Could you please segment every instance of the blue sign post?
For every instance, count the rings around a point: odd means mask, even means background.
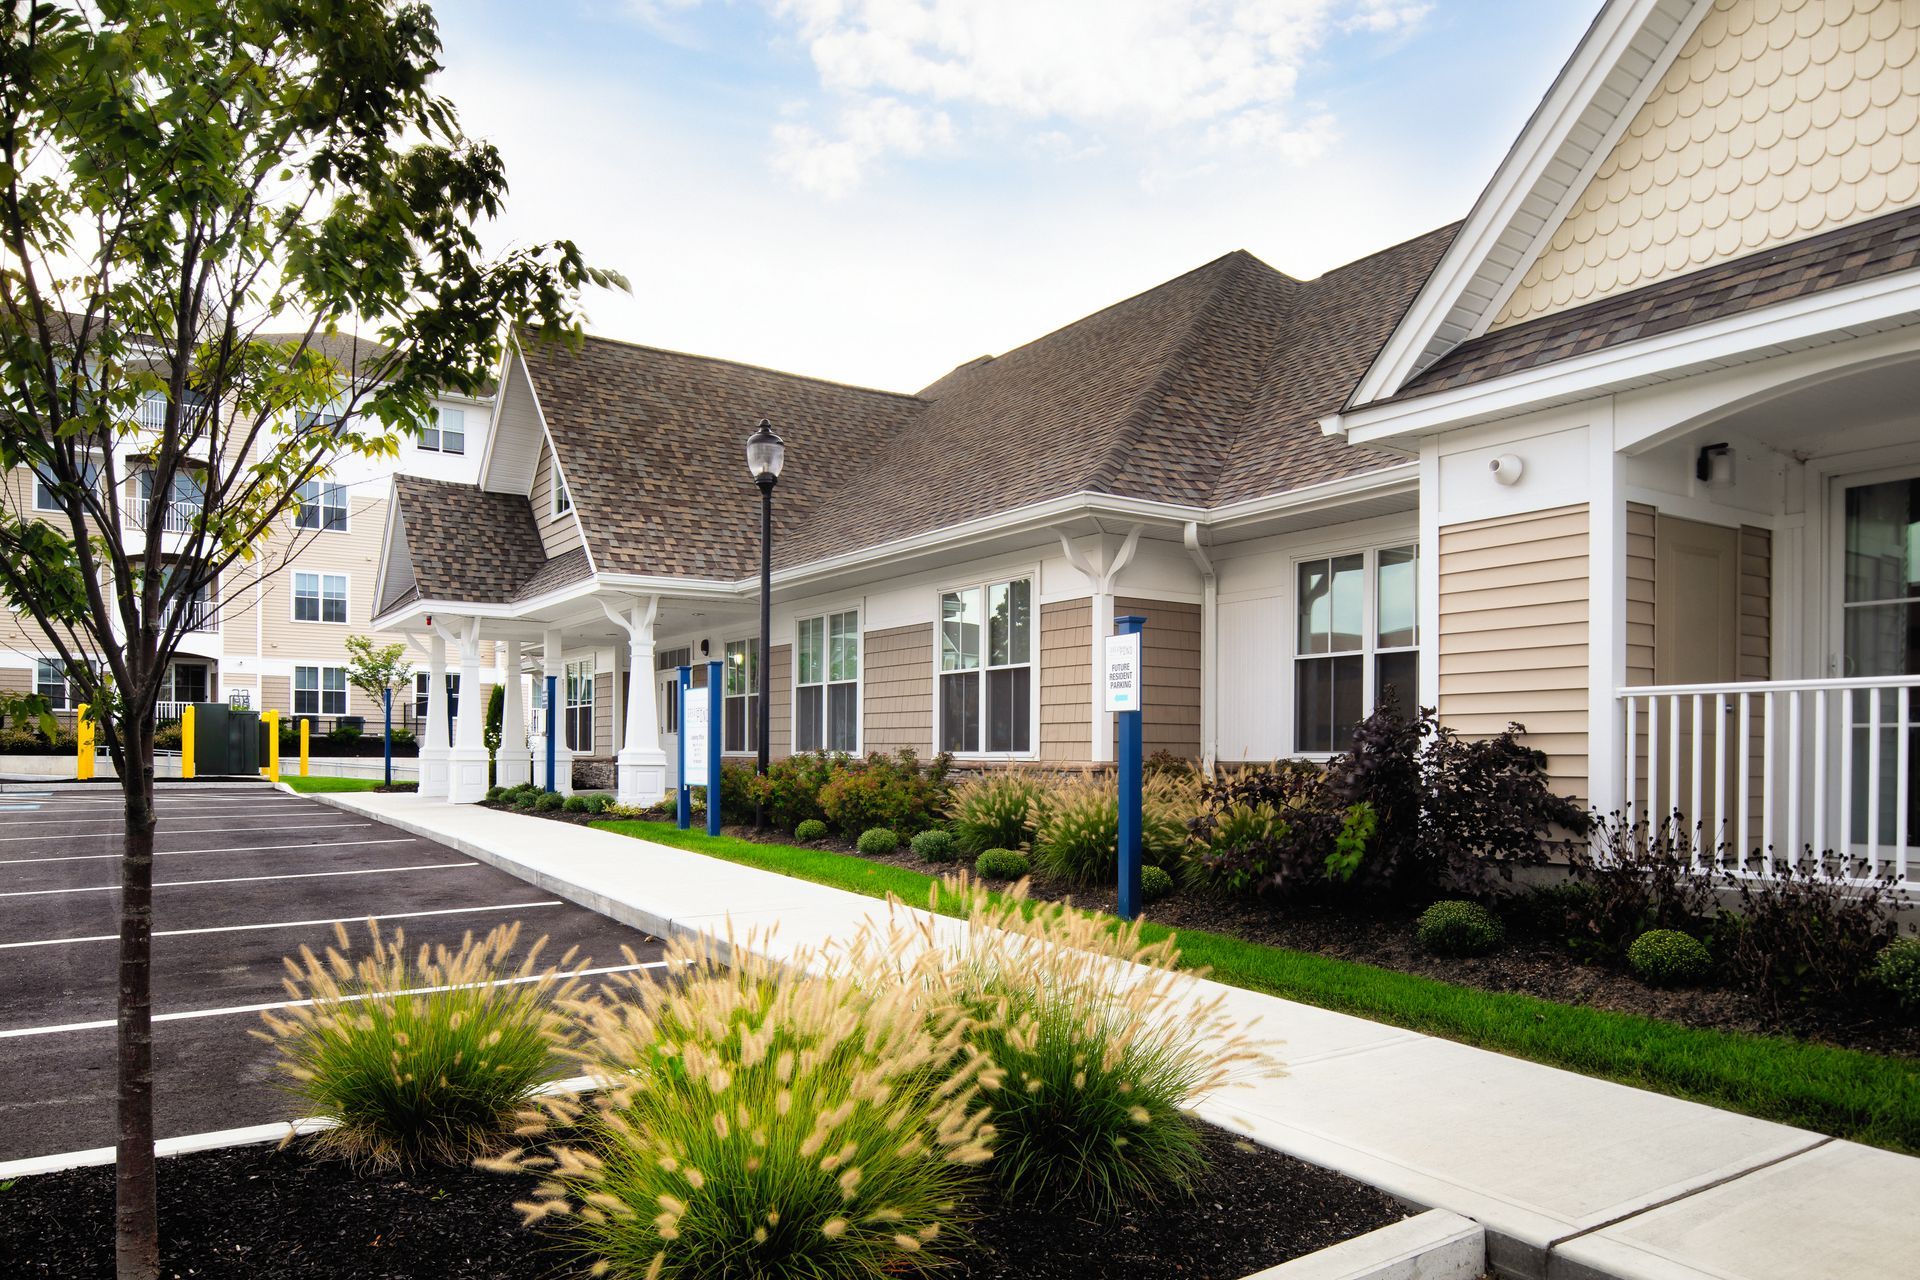
[[[691,781],[689,765],[705,759],[706,825],[710,837],[721,834],[721,742],[717,727],[721,718],[721,661],[707,663],[707,686],[704,697],[695,697],[691,684],[692,667],[683,665],[678,668],[678,685],[680,693],[680,716],[678,742],[677,826],[684,831],[691,825]]]
[[[1130,615],[1115,619],[1116,633],[1105,640],[1105,707],[1115,715],[1117,721],[1119,914],[1130,921],[1138,916],[1141,904],[1142,814],[1142,665],[1144,617]]]
[[[385,786],[392,787],[392,738],[391,712],[392,690],[390,686],[382,690],[383,713],[384,767]]]

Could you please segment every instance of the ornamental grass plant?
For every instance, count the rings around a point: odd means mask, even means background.
[[[306,1114],[335,1122],[309,1139],[320,1150],[378,1170],[461,1164],[503,1149],[520,1113],[541,1086],[561,1076],[566,1061],[559,1051],[571,1034],[557,1004],[577,995],[571,950],[555,966],[540,968],[544,937],[516,959],[520,925],[499,926],[479,940],[469,933],[458,948],[422,946],[410,956],[403,931],[385,935],[369,920],[370,949],[354,957],[345,926],[335,925],[336,944],[319,957],[308,947],[286,960],[285,988],[296,1006],[262,1013],[265,1029],[252,1033],[276,1047],[278,1071]]]
[[[545,1098],[528,1134],[552,1127],[571,1137],[489,1162],[487,1167],[543,1171],[534,1199],[519,1206],[529,1224],[549,1222],[595,1259],[596,1272],[652,1280],[850,1280],[931,1272],[953,1256],[992,1136],[981,1094],[987,1063],[967,1049],[960,1012],[922,987],[815,973],[802,961],[780,967],[729,944],[730,965],[705,939],[681,939],[669,946],[670,979],[623,975],[614,998],[576,1001],[571,1008],[586,1030],[580,1058],[603,1086],[591,1099]]]
[[[963,855],[973,857],[994,848],[1018,850],[1031,846],[1045,813],[1048,789],[1040,779],[1013,771],[996,771],[969,778],[956,786],[952,800],[949,827]]]
[[[1034,867],[1048,875],[1080,885],[1114,882],[1118,871],[1118,781],[1108,776],[1065,781],[1053,788],[1046,801],[1034,845]],[[1199,784],[1192,779],[1160,773],[1143,782],[1141,826],[1142,862],[1171,871],[1179,866],[1187,844],[1189,820],[1196,814]]]

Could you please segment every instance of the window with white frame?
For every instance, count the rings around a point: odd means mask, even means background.
[[[565,743],[572,751],[591,753],[594,745],[594,659],[589,658],[565,664]]]
[[[312,480],[304,483],[297,488],[298,507],[293,526],[300,530],[331,531],[348,531],[346,488],[340,484]]]
[[[345,715],[347,710],[347,677],[345,668],[334,666],[296,666],[294,670],[293,693],[293,711],[294,715],[319,715],[336,716]]]
[[[761,668],[758,638],[727,642],[725,649],[723,688],[724,751],[735,753],[758,752],[759,707]]]
[[[666,678],[659,681],[660,693],[659,715],[660,731],[665,734],[677,734],[679,730],[680,700],[678,668],[691,664],[691,650],[688,645],[659,651],[656,656],[656,671],[666,673]]]
[[[414,716],[417,721],[424,722],[427,716],[431,677],[429,672],[422,671],[415,674]],[[459,685],[460,679],[458,672],[446,673],[447,713],[450,729],[453,718],[458,714]],[[544,682],[535,680],[536,699]]]
[[[959,753],[1021,755],[1032,750],[1033,668],[1032,582],[1022,578],[942,593],[938,704],[940,751]]]
[[[304,622],[344,623],[348,621],[348,580],[346,575],[305,572],[295,572],[294,577],[294,620]]]
[[[85,695],[70,678],[66,664],[59,659],[37,659],[35,669],[35,693],[46,700],[52,710],[67,710],[75,708]]]
[[[795,750],[856,754],[859,741],[859,671],[860,641],[858,611],[846,611],[799,621],[796,626],[795,667]]]
[[[464,410],[440,405],[436,410],[434,423],[424,428],[418,444],[422,450],[442,452],[449,454],[464,454],[465,444]]]
[[[36,511],[57,512],[65,509],[60,499],[60,485],[51,469],[37,463],[34,468],[34,507]],[[83,464],[82,475],[84,488],[94,489],[99,486],[101,467],[97,459],[89,458]]]
[[[1295,751],[1317,753],[1345,750],[1355,725],[1390,698],[1411,716],[1418,703],[1417,548],[1404,546],[1349,553],[1299,562],[1296,567]]]
[[[552,490],[552,512],[554,516],[563,515],[572,509],[571,498],[561,473],[557,458],[550,459]]]

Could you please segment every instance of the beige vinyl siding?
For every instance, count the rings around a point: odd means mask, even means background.
[[[926,755],[933,744],[933,623],[927,623],[868,632],[864,635],[863,708],[863,744],[868,751],[892,752],[906,747]]]
[[[777,758],[792,754],[793,690],[792,645],[776,645],[770,649],[770,658],[765,671],[765,685],[770,699],[768,709],[768,740],[770,757]]]
[[[1464,735],[1498,734],[1513,719],[1524,723],[1530,743],[1548,754],[1548,771],[1558,791],[1584,796],[1588,781],[1588,625],[1589,521],[1585,504],[1444,527],[1439,534],[1439,711],[1442,721]]]
[[[1625,683],[1631,686],[1651,685],[1654,681],[1655,651],[1655,576],[1656,514],[1654,508],[1645,504],[1629,503],[1626,509],[1626,660]]]
[[[617,751],[613,733],[613,715],[615,684],[613,673],[605,670],[596,670],[594,681],[593,748],[592,757],[612,757]]]
[[[1772,556],[1770,530],[1744,525],[1740,530],[1740,569],[1739,606],[1740,632],[1739,675],[1742,680],[1771,680],[1771,602]]]
[[[1201,697],[1200,606],[1190,603],[1123,598],[1115,601],[1115,616],[1139,615],[1145,618],[1142,662],[1145,685],[1142,700],[1142,743],[1145,754],[1163,751],[1193,760],[1200,756]]]
[[[543,437],[533,479],[530,500],[546,556],[552,558],[583,545],[577,518],[571,510],[555,516],[553,510],[554,492],[552,454]]]
[[[1040,619],[1040,669],[1039,673],[1040,759],[1047,762],[1076,763],[1088,761],[1091,755],[1091,600],[1084,599],[1043,604]]]

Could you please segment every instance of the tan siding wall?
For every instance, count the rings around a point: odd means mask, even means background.
[[[1920,58],[1915,58],[1920,12],[1912,0],[1807,0],[1716,0],[1513,294],[1493,328],[1504,327],[1912,205],[1920,194]]]
[[[792,749],[793,695],[792,645],[776,645],[770,649],[770,660],[765,673],[765,683],[770,699],[768,714],[768,735],[770,756],[777,758],[790,754]]]
[[[864,638],[864,747],[869,751],[891,752],[907,746],[925,755],[933,744],[933,623],[868,632]]]
[[[1631,685],[1651,685],[1654,681],[1655,591],[1655,508],[1644,504],[1628,503],[1626,519],[1626,684]]]
[[[598,670],[594,678],[594,736],[592,756],[597,757],[611,757],[618,751],[613,734],[613,712],[615,691],[615,681],[611,671]]]
[[[1740,531],[1741,576],[1739,598],[1740,636],[1739,674],[1742,680],[1766,680],[1771,678],[1771,591],[1772,569],[1771,535],[1769,530],[1744,525]]]
[[[1142,737],[1145,754],[1162,751],[1197,760],[1200,753],[1201,696],[1200,607],[1196,604],[1121,598],[1115,601],[1116,616],[1139,615],[1146,619],[1143,660],[1145,687],[1142,703]]]
[[[1464,735],[1498,734],[1511,719],[1525,723],[1531,743],[1549,754],[1548,770],[1558,790],[1584,796],[1588,778],[1588,510],[1583,504],[1451,526],[1440,529],[1440,666],[1439,711],[1443,721]]]
[[[582,545],[577,519],[571,511],[556,516],[553,512],[553,478],[552,455],[543,438],[530,495],[531,504],[546,555],[551,558]]]
[[[1084,762],[1091,757],[1091,600],[1084,599],[1042,605],[1040,623],[1040,759],[1050,762]]]

